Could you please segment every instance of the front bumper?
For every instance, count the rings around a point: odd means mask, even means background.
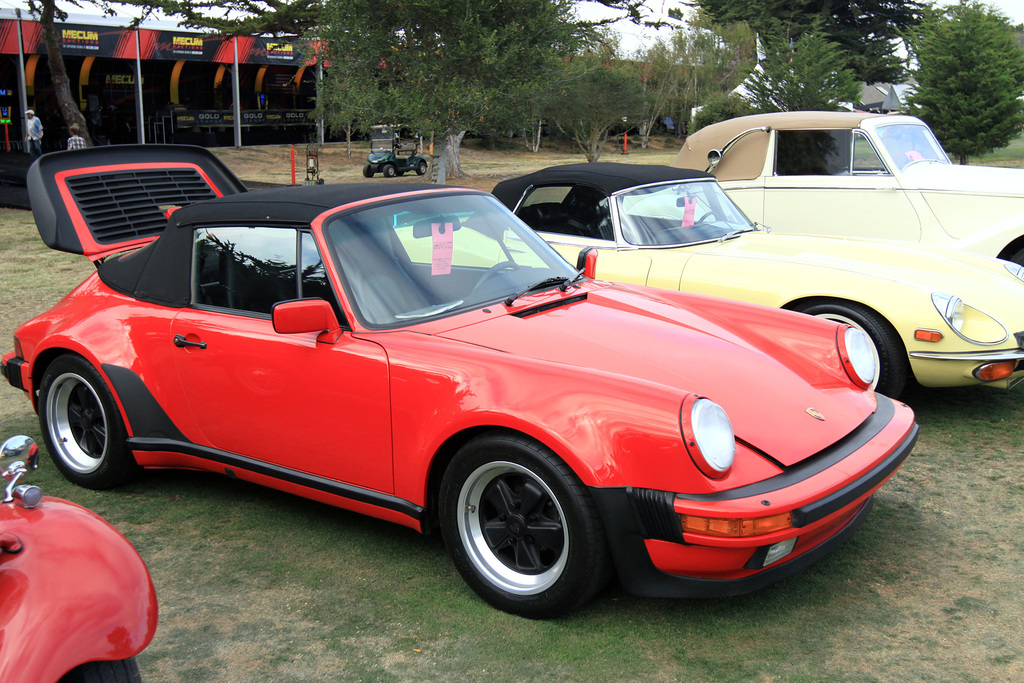
[[[4,355],[0,361],[0,373],[8,382],[12,386],[23,391],[28,391],[28,365],[25,360],[16,356],[13,352]]]
[[[892,401],[879,396],[879,410],[861,428],[835,446],[777,476],[754,485],[707,496],[686,495],[646,489],[622,488],[591,488],[591,492],[602,517],[616,570],[624,590],[641,597],[719,597],[747,593],[796,573],[841,545],[858,529],[872,508],[873,494],[906,460],[916,441],[918,430],[916,423],[879,458],[865,470],[836,487],[824,485],[821,495],[806,499],[806,491],[822,480],[834,481],[835,466],[873,442],[887,437],[894,412]],[[781,510],[792,513],[792,527],[784,532],[746,538],[724,538],[683,533],[678,516],[694,510],[722,518],[741,518],[753,513],[770,498],[777,500],[791,499],[796,490],[803,491],[803,503]],[[789,553],[765,566],[770,549],[780,542],[795,538],[795,545]]]
[[[912,371],[919,384],[929,387],[943,387],[980,384],[1005,388],[1010,388],[1024,379],[1024,349],[980,350],[963,352],[943,353],[924,351],[913,351],[909,353]],[[975,378],[977,368],[990,364],[1010,361],[1017,363],[1012,376],[1004,380],[984,381]]]

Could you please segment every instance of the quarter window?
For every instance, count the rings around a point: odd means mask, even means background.
[[[852,132],[848,130],[834,130],[832,131],[779,131],[777,138],[776,163],[776,175],[782,176],[803,175],[848,175],[851,170]]]

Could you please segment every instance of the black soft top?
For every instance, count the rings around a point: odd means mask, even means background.
[[[308,224],[325,211],[354,202],[400,195],[417,191],[446,189],[436,185],[417,183],[386,184],[382,183],[359,183],[355,184],[320,185],[311,186],[296,185],[226,196],[183,207],[172,214],[170,227],[187,226],[199,223],[208,224],[247,223],[257,221],[267,224]]]
[[[491,192],[506,206],[513,208],[530,187],[564,184],[584,184],[598,189],[609,195],[633,187],[663,182],[714,178],[705,172],[660,165],[650,165],[598,162],[594,163],[581,163],[550,167],[524,176],[500,182]]]
[[[107,259],[97,266],[100,277],[109,287],[140,300],[175,307],[190,305],[193,225],[275,226],[306,226],[326,211],[357,202],[398,197],[422,190],[461,192],[476,192],[464,188],[419,184],[363,184],[292,186],[233,194],[188,205],[176,210],[170,217],[166,228],[155,241],[134,251]]]

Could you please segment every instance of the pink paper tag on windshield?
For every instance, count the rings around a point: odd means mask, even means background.
[[[924,159],[923,155],[919,152],[914,150],[909,151],[905,152],[905,156],[912,161],[919,161]]]
[[[453,223],[432,223],[432,275],[445,275],[450,274],[453,257]]]
[[[684,197],[684,213],[682,221],[682,228],[691,228],[694,224],[694,217],[696,205],[696,199],[692,197]]]

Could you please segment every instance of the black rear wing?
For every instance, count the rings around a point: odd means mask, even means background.
[[[222,196],[246,192],[245,186],[217,157],[203,147],[155,144],[106,146],[46,154],[33,163],[27,174],[28,193],[37,228],[44,242],[53,249],[84,255],[93,260],[144,245],[159,236],[167,225],[167,210]]]

